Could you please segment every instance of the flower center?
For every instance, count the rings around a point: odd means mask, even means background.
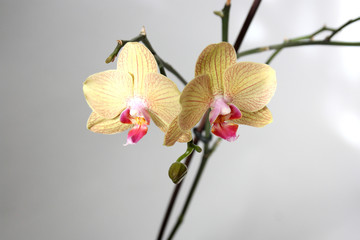
[[[150,116],[147,110],[147,106],[146,101],[140,98],[136,97],[131,99],[127,102],[128,107],[121,113],[120,118],[120,122],[124,123],[125,124],[133,124],[134,126],[129,132],[125,146],[129,144],[135,144],[147,133],[148,127],[146,126],[150,124]]]
[[[214,101],[210,104],[211,110],[209,117],[210,122],[211,124],[224,122],[228,120],[237,119],[241,118],[241,113],[239,109],[234,105],[229,103],[225,100],[223,96],[219,95],[217,96],[216,96]]]
[[[140,125],[149,125],[150,123],[150,116],[147,110],[147,105],[145,100],[137,97],[134,97],[129,100],[127,104],[129,106],[121,113],[120,118],[121,123]]]
[[[229,103],[225,100],[223,96],[216,96],[215,99],[210,106],[212,110],[210,112],[209,116],[209,120],[212,125],[212,133],[219,137],[220,137],[228,141],[232,141],[236,140],[238,136],[236,134],[238,127],[238,125],[234,123],[228,122],[227,121],[241,118],[242,115],[240,110],[234,105]]]

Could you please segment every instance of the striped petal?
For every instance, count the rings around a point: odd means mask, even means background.
[[[184,130],[188,130],[195,126],[210,106],[210,104],[213,100],[213,96],[211,90],[210,81],[210,77],[207,75],[203,75],[195,78],[187,84],[182,93],[180,99],[180,103],[182,108],[181,112],[179,116],[179,124],[180,128]]]
[[[275,72],[269,65],[249,62],[240,62],[230,67],[225,71],[224,84],[224,96],[227,98],[241,110],[249,112],[257,111],[263,108],[270,100],[274,94],[277,85]]]
[[[234,123],[252,126],[255,127],[263,127],[273,121],[272,115],[269,109],[265,106],[264,108],[255,112],[248,112],[242,111],[242,117],[239,119],[228,121]]]
[[[211,87],[214,94],[215,95],[223,94],[223,79],[225,70],[230,66],[236,63],[237,58],[236,53],[232,45],[225,42],[220,42],[222,43],[214,44],[210,45],[203,50],[198,59],[196,65],[195,73],[195,77],[206,74],[210,75],[211,83]]]
[[[130,124],[125,124],[121,123],[118,116],[112,119],[107,119],[101,116],[95,112],[92,112],[88,120],[87,124],[87,128],[92,131],[96,133],[109,134],[113,134],[124,131],[131,128],[134,125]]]
[[[134,95],[142,95],[144,91],[143,87],[145,78],[148,73],[157,73],[157,64],[155,59],[151,52],[142,44],[137,42],[128,42],[123,48],[119,54],[118,58],[117,67],[118,70],[133,75],[134,81]]]
[[[171,146],[175,144],[175,142],[189,142],[192,138],[191,131],[189,130],[181,130],[179,124],[179,119],[177,116],[172,122],[169,127],[165,135],[164,141],[164,145],[167,146]]]
[[[102,116],[109,119],[113,118],[119,115],[122,110],[126,108],[126,102],[128,98],[132,97],[133,93],[133,83],[131,75],[120,72],[116,70],[109,70],[103,72],[97,73],[88,77],[84,83],[83,88],[84,94],[87,101],[90,107],[96,112]]]
[[[172,121],[180,112],[181,107],[179,102],[180,92],[177,87],[176,84],[166,77],[160,74],[156,73],[150,73],[145,77],[144,88],[144,92],[141,97],[146,101],[148,109],[156,125],[165,132]]]

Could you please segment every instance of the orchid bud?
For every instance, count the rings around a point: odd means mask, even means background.
[[[170,166],[168,174],[170,178],[173,182],[175,184],[176,184],[180,183],[187,173],[187,169],[186,165],[180,162],[175,162]]]

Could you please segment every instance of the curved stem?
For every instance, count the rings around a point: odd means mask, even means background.
[[[332,31],[334,32],[325,39],[329,41],[330,41],[332,37],[342,30],[342,29],[355,22],[360,20],[360,17],[358,17],[358,18],[350,20],[344,24],[334,31]]]
[[[266,64],[270,64],[270,63],[274,58],[282,49],[283,48],[280,48],[276,50],[270,57],[266,62]]]
[[[129,40],[119,40],[117,41],[117,45],[114,50],[105,61],[107,63],[113,62],[121,49],[126,43],[131,42],[137,42],[142,41],[143,37],[144,39],[146,35],[142,34],[144,33],[142,31],[139,35]]]
[[[318,41],[306,41],[292,42],[292,41],[281,43],[283,44],[277,44],[261,47],[255,48],[245,51],[238,53],[237,56],[239,58],[243,56],[249,55],[251,54],[258,53],[275,49],[280,49],[284,48],[301,46],[310,45],[318,45],[339,46],[360,46],[360,42],[347,42],[331,41],[329,42],[322,40]]]
[[[335,41],[331,41],[332,36],[333,37],[343,29],[353,23],[360,20],[360,17],[355,19],[347,21],[346,23],[342,25],[338,28],[331,28],[324,26],[318,30],[311,34],[295,38],[285,40],[283,43],[260,47],[237,53],[237,57],[240,58],[240,57],[256,53],[272,50],[276,50],[270,57],[266,63],[270,63],[279,52],[284,48],[301,46],[310,45],[316,45],[339,46],[360,46],[360,42],[349,42]],[[322,40],[314,40],[315,36],[324,31],[330,31],[331,33],[329,36]]]
[[[126,43],[131,42],[143,42],[144,44],[150,51],[154,56],[157,62],[159,69],[160,73],[166,76],[166,74],[165,69],[170,70],[168,71],[172,73],[186,86],[187,82],[180,74],[180,73],[175,70],[170,64],[166,62],[157,54],[152,46],[149,41],[146,34],[144,27],[143,27],[139,35],[129,40],[118,40],[118,43],[114,50],[105,61],[107,63],[113,62],[121,49]]]

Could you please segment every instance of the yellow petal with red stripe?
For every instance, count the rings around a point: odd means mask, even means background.
[[[96,112],[100,115],[106,118],[110,119],[115,117],[119,115],[122,110],[126,108],[126,103],[129,98],[133,96],[133,84],[132,80],[131,75],[127,73],[123,73],[116,70],[110,70],[94,74],[88,77],[84,83],[83,88],[84,94],[87,101],[90,107]]]
[[[120,52],[118,57],[117,68],[120,71],[133,75],[134,81],[134,92],[135,96],[144,94],[144,79],[148,73],[156,73],[158,67],[155,59],[151,52],[142,44],[137,42],[128,42],[123,48]]]
[[[272,115],[269,109],[265,106],[264,108],[255,112],[248,112],[242,111],[242,117],[239,119],[233,120],[228,121],[231,122],[239,124],[247,125],[255,127],[263,127],[273,121]]]
[[[240,62],[230,67],[225,71],[224,86],[224,96],[237,106],[240,110],[250,112],[258,111],[268,104],[275,92],[277,83],[276,82],[276,75],[274,70],[269,65],[250,62]]]
[[[164,145],[167,146],[171,146],[175,144],[175,142],[189,142],[192,138],[191,131],[189,130],[182,130],[179,125],[179,119],[177,116],[172,122],[169,127],[165,135],[164,141]]]
[[[150,73],[145,77],[144,86],[144,92],[141,97],[145,100],[151,116],[157,126],[165,132],[174,118],[177,117],[180,112],[181,107],[179,101],[180,96],[180,92],[177,87],[176,84],[166,77],[160,74],[156,73]]]
[[[88,120],[87,124],[87,128],[92,131],[97,133],[108,134],[113,134],[124,131],[131,128],[134,125],[130,124],[124,124],[120,122],[119,116],[116,117],[112,119],[107,119],[101,116],[95,112],[92,112]]]
[[[204,49],[198,58],[196,65],[195,73],[195,77],[205,74],[209,74],[211,81],[211,85],[212,91],[214,95],[223,94],[223,83],[224,73],[227,68],[232,65],[235,64],[237,59],[235,50],[231,44],[224,42],[220,42],[222,43],[214,44],[210,45]]]
[[[211,86],[210,79],[209,75],[203,75],[195,78],[187,84],[182,93],[180,97],[180,103],[182,108],[181,112],[179,116],[179,124],[180,128],[184,130],[188,130],[192,128],[196,125],[207,110],[210,106],[210,104],[213,100],[213,95],[211,90]]]

